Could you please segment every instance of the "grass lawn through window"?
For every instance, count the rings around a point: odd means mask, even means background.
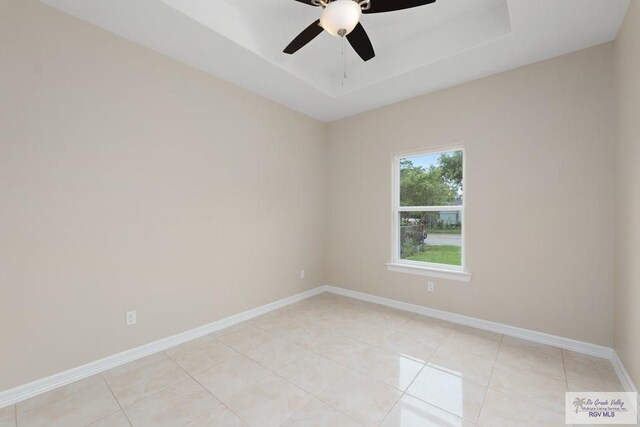
[[[461,247],[452,245],[442,245],[440,246],[429,246],[425,251],[417,253],[414,255],[407,258],[407,260],[425,262],[461,266]]]

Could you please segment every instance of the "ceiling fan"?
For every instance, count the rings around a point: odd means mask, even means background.
[[[307,44],[324,31],[336,37],[346,37],[349,42],[358,55],[365,61],[372,59],[375,55],[373,47],[367,34],[359,20],[362,14],[389,12],[411,8],[433,3],[437,0],[295,0],[308,5],[323,8],[321,17],[306,28],[284,49],[283,53],[293,54]]]

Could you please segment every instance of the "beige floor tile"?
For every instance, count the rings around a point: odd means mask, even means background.
[[[445,321],[417,315],[410,320],[399,330],[402,332],[409,335],[414,336],[419,339],[438,345],[446,338],[453,328],[453,324]]]
[[[322,354],[326,353],[328,354],[358,347],[369,348],[371,349],[376,347],[374,347],[352,338],[337,333],[325,334],[318,337],[314,342],[310,344],[309,349],[317,353]]]
[[[331,312],[339,316],[344,319],[351,320],[355,320],[361,318],[363,314],[369,311],[369,310],[350,304],[341,303],[336,305]]]
[[[488,359],[495,359],[501,344],[502,335],[491,332],[476,329],[463,326],[456,326],[442,343],[440,347],[451,351],[463,352]]]
[[[415,336],[409,335],[405,333],[397,331],[390,335],[380,342],[379,347],[391,352],[403,355],[425,363],[426,363],[437,349],[439,345],[433,341],[423,340]]]
[[[565,394],[567,390],[566,382],[556,379],[551,376],[540,375],[524,368],[516,368],[505,365],[501,366],[496,366],[493,372],[489,386],[490,388],[508,395],[518,396],[544,408],[564,414],[565,410]]]
[[[104,381],[101,375],[95,375],[90,377],[89,377],[61,387],[21,402],[17,403],[16,407],[17,413],[21,413],[55,401],[70,395],[104,382]]]
[[[327,304],[329,308],[329,310],[334,311],[339,311],[343,309],[344,308],[352,308],[355,306],[350,302],[351,298],[343,297],[339,297],[342,299],[334,299],[331,301],[327,301]]]
[[[418,398],[439,408],[470,421],[476,422],[479,415],[486,390],[486,387],[467,380],[455,375],[426,366],[420,373],[408,389],[407,393],[414,397]]]
[[[345,324],[342,329],[338,329],[341,334],[355,339],[370,345],[379,346],[384,340],[396,331],[384,325],[371,324],[355,320],[352,320]]]
[[[564,414],[560,414],[556,412],[547,410],[525,400],[504,394],[493,390],[489,390],[486,395],[482,410],[478,424],[479,427],[518,427],[522,426],[539,427],[566,427]]]
[[[22,427],[36,427],[43,426],[52,427],[57,426],[66,427],[85,426],[120,411],[118,404],[106,384],[102,382],[91,387],[44,405],[38,406],[31,410],[19,413],[17,417],[17,423]]]
[[[179,427],[202,416],[206,417],[220,405],[219,401],[193,379],[189,378],[150,397],[124,409],[127,416],[134,427],[140,426],[169,427],[175,426]]]
[[[121,411],[117,413],[102,419],[91,424],[87,427],[129,427],[131,426],[129,422],[124,413]]]
[[[114,368],[102,373],[102,376],[106,379],[119,376],[123,374],[131,372],[136,371],[147,366],[163,360],[169,359],[165,352],[159,352],[154,354]]]
[[[280,335],[283,338],[304,348],[310,349],[317,341],[334,335],[329,328],[325,328],[320,326],[306,323],[298,323],[294,328]]]
[[[194,343],[187,343],[166,351],[168,356],[190,374],[193,375],[216,366],[225,361],[237,355],[238,353],[220,342],[216,341],[207,336],[208,340],[202,340],[196,344]]]
[[[112,372],[108,373],[105,378],[113,393],[122,407],[126,407],[146,398],[168,387],[188,378],[188,376],[174,361],[168,358],[163,358],[156,361],[144,365],[136,369],[123,369],[117,368],[117,375]]]
[[[282,426],[285,427],[359,427],[359,424],[344,414],[317,399],[313,399],[310,403],[290,417]]]
[[[354,319],[345,317],[335,312],[324,312],[315,319],[312,324],[331,330],[335,334],[341,334],[351,327],[352,323],[356,322]]]
[[[303,355],[311,352],[289,341],[279,338],[272,338],[254,347],[252,347],[244,353],[246,356],[267,368],[274,371]]]
[[[300,303],[300,304],[288,310],[287,314],[293,321],[300,322],[314,323],[322,320],[327,318],[327,314],[331,312],[331,310],[325,307],[319,307],[315,305],[309,304],[304,304]]]
[[[355,369],[361,372],[402,391],[408,387],[424,366],[422,363],[407,357],[381,349],[373,351],[364,355]]]
[[[340,303],[335,306],[331,312],[336,315],[343,319],[352,320],[357,320],[362,317],[363,313],[368,311],[368,308],[364,308],[356,305],[344,303]]]
[[[403,327],[415,316],[415,314],[383,306],[379,306],[374,309],[362,311],[360,313],[356,318],[358,320],[365,323],[379,326],[385,328],[395,330],[401,329]]]
[[[503,339],[496,361],[496,366],[503,366],[520,367],[540,375],[550,376],[558,380],[565,380],[565,375],[561,349],[559,348],[505,336]]]
[[[216,409],[212,410],[210,414],[206,416],[200,416],[194,420],[185,425],[185,427],[245,427],[248,425],[236,415],[223,405],[219,405]]]
[[[568,383],[567,386],[568,393],[569,392],[586,392],[593,391],[588,388],[580,386],[573,384]]]
[[[272,338],[272,335],[261,329],[252,325],[246,327],[229,333],[219,337],[219,341],[236,350],[242,352],[244,352],[250,348],[268,340],[268,339]]]
[[[377,348],[352,338],[338,335],[332,335],[320,339],[314,343],[311,347],[313,351],[334,361],[345,366],[353,368],[357,367],[360,363],[363,357],[374,352]]]
[[[620,382],[610,361],[606,359],[598,358],[566,350],[562,350],[567,381],[569,383],[581,386],[592,391],[624,391],[623,387]]]
[[[488,385],[495,362],[495,359],[482,357],[476,355],[470,352],[465,352],[454,348],[441,346],[430,359],[428,365],[448,372],[477,383],[484,385]]]
[[[562,349],[563,358],[565,363],[570,365],[575,364],[585,365],[591,368],[605,370],[612,369],[612,364],[608,359],[587,355],[582,353],[578,353],[573,351]]]
[[[316,296],[299,302],[291,306],[292,309],[298,308],[305,309],[318,309],[322,311],[330,311],[333,307],[341,301],[332,297]]]
[[[283,321],[278,324],[274,323],[270,324],[268,328],[264,328],[263,325],[255,325],[258,327],[268,332],[273,336],[281,337],[287,334],[294,329],[298,327],[301,322],[294,319],[289,320],[291,321],[285,322]]]
[[[225,401],[235,394],[256,383],[269,375],[270,371],[244,356],[240,355],[226,361],[215,367],[194,376],[195,379],[221,401]]]
[[[0,408],[0,420],[12,419],[15,418],[16,412],[16,405],[11,405],[3,408]]]
[[[352,372],[322,392],[317,396],[322,400],[365,426],[373,426],[381,422],[393,406],[403,394],[394,388],[356,372]]]
[[[313,353],[308,353],[279,369],[276,373],[281,376],[310,393],[316,394],[324,390],[335,383],[349,372],[349,369],[342,366],[331,360]]]
[[[451,414],[421,400],[405,394],[397,403],[381,425],[381,427],[473,427],[475,424]]]
[[[0,409],[0,427],[15,427],[16,423],[16,405],[11,405]]]
[[[276,313],[269,313],[252,320],[251,323],[255,326],[268,332],[274,335],[280,335],[289,331],[298,325],[299,321],[292,317],[285,311],[280,311]]]
[[[273,374],[232,397],[225,404],[249,425],[263,427],[278,426],[286,420],[294,413],[306,405],[313,396],[282,378]]]
[[[221,337],[230,333],[238,331],[242,329],[246,328],[251,325],[249,322],[243,322],[220,330],[209,334],[210,337],[214,339],[218,339]]]
[[[381,305],[369,302],[348,297],[343,297],[343,302],[360,308],[366,310],[373,310],[382,307]]]
[[[333,293],[327,292],[322,293],[305,299],[289,306],[290,307],[302,307],[306,305],[314,305],[322,307],[326,309],[330,309],[336,304],[340,303],[345,297]]]

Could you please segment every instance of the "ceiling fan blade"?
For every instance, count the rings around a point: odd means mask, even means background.
[[[313,3],[312,0],[295,0],[301,3],[303,3],[312,6],[316,7],[319,5]]]
[[[362,13],[367,14],[377,13],[388,12],[406,9],[430,4],[435,2],[437,0],[370,0],[370,7],[367,9],[362,11]]]
[[[367,61],[375,57],[375,53],[373,47],[369,38],[361,23],[358,23],[354,29],[346,36],[348,41],[359,56],[365,61]]]
[[[320,27],[320,20],[318,19],[301,32],[284,50],[283,52],[288,54],[292,54],[294,53],[311,41],[321,33],[324,31],[322,27]]]

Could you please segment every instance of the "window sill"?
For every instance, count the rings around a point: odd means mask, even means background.
[[[391,271],[424,276],[447,279],[456,281],[467,282],[471,281],[472,274],[464,271],[444,269],[439,268],[418,266],[399,263],[387,263],[387,269]]]

